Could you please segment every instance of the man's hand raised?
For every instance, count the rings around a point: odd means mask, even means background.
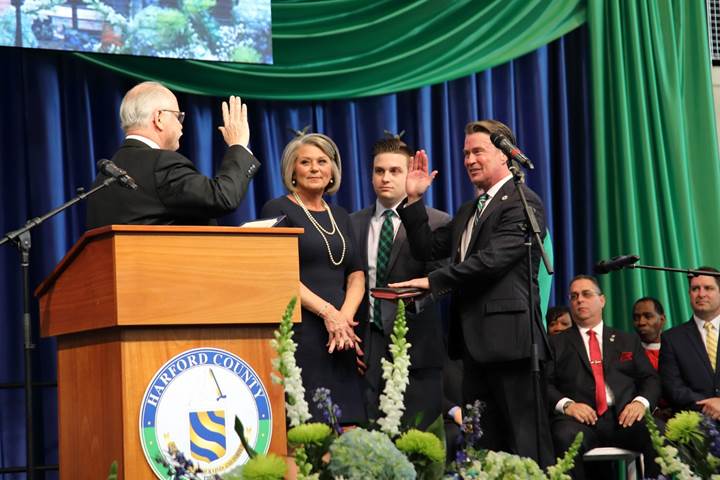
[[[247,149],[249,143],[250,133],[247,115],[247,105],[242,104],[240,97],[230,96],[228,102],[222,102],[223,126],[218,127],[225,141],[228,146],[237,145],[241,145]]]
[[[428,158],[424,150],[419,150],[410,160],[406,184],[406,191],[408,199],[408,204],[413,203],[421,198],[423,194],[427,191],[438,172],[435,170],[429,173],[428,168]]]

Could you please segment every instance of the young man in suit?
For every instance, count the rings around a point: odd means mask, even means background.
[[[248,150],[249,134],[247,110],[238,97],[231,97],[222,106],[224,125],[219,128],[228,147],[216,177],[209,178],[201,174],[190,160],[177,152],[185,113],[180,110],[177,99],[169,89],[156,82],[142,82],[128,91],[120,105],[120,119],[127,138],[111,160],[119,167],[125,170],[138,184],[138,190],[128,190],[115,183],[88,198],[86,225],[88,229],[111,224],[154,224],[207,225],[213,223],[215,218],[232,212],[238,207],[246,192],[250,181],[261,165]],[[93,186],[103,182],[108,177],[100,172]]]
[[[480,447],[511,452],[535,459],[543,466],[554,463],[544,397],[540,396],[538,409],[533,394],[533,378],[531,368],[531,327],[533,331],[541,361],[550,355],[540,310],[537,277],[540,258],[538,245],[533,246],[530,272],[527,266],[525,240],[526,216],[508,164],[509,158],[491,142],[490,135],[498,132],[515,144],[515,137],[507,126],[496,120],[483,120],[469,123],[465,128],[464,163],[469,179],[481,194],[460,207],[450,224],[432,231],[421,197],[430,186],[437,172],[429,172],[427,155],[421,150],[413,159],[406,183],[407,203],[398,210],[407,232],[413,257],[426,260],[450,256],[451,264],[435,270],[428,275],[392,285],[425,288],[436,298],[452,293],[452,306],[449,334],[449,351],[451,356],[463,359],[463,404],[479,399],[486,404],[481,422],[484,433],[480,440]],[[529,205],[535,214],[541,232],[545,232],[544,206],[537,194],[521,183]],[[535,302],[529,307],[528,279],[530,275]]]
[[[411,153],[406,144],[397,138],[385,138],[375,143],[372,150],[373,160],[372,183],[376,196],[374,204],[350,215],[366,274],[367,301],[362,304],[358,313],[363,342],[364,355],[361,359],[365,366],[365,398],[370,420],[378,417],[379,396],[383,387],[381,358],[389,356],[389,344],[397,309],[397,302],[375,300],[368,294],[371,288],[426,273],[433,267],[413,258],[410,253],[405,231],[397,214],[397,207],[405,197],[405,184]],[[442,369],[445,356],[445,347],[438,305],[426,298],[407,304],[406,313],[411,362],[409,380],[404,400],[406,410],[402,420],[405,425],[413,425],[420,414],[419,428],[426,428],[440,415],[442,398]],[[449,222],[449,215],[438,210],[426,208],[431,228],[437,228]],[[386,236],[382,235],[385,224]]]
[[[718,349],[718,330],[720,326],[720,278],[707,275],[702,275],[689,278],[689,296],[693,315],[689,321],[664,332],[661,338],[659,369],[663,388],[663,396],[675,410],[693,409],[698,410],[715,419],[720,419],[720,375],[717,367]],[[713,267],[701,267],[697,270],[719,272]]]
[[[654,409],[660,394],[660,384],[658,376],[648,359],[637,336],[604,325],[602,316],[605,298],[595,278],[581,275],[574,278],[569,287],[570,308],[575,326],[550,338],[555,360],[548,364],[548,398],[554,413],[551,427],[556,454],[561,456],[571,444],[578,432],[583,432],[584,438],[573,472],[574,478],[584,478],[582,453],[599,446],[610,446],[630,449],[644,453],[645,477],[655,478],[660,472],[654,460],[656,456],[643,420],[645,411]]]

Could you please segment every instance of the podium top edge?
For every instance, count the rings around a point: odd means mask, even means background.
[[[231,226],[194,226],[172,225],[108,225],[87,231],[81,238],[81,240],[111,232],[121,233],[125,232],[130,233],[192,233],[225,234],[231,233],[238,234],[262,234],[285,235],[299,235],[305,232],[303,228],[278,227],[258,228],[254,228]]]
[[[298,236],[304,233],[304,228],[279,227],[255,228],[220,226],[191,226],[169,225],[109,225],[86,231],[70,249],[40,285],[34,291],[35,298],[43,295],[72,260],[85,246],[92,241],[114,235],[133,234],[158,234],[163,235],[170,234],[231,235],[229,234],[250,236],[259,235],[286,236]]]

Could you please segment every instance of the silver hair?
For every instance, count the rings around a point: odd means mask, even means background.
[[[148,126],[154,112],[164,107],[171,108],[171,105],[167,105],[169,98],[175,99],[174,94],[167,88],[158,82],[148,81],[137,85],[127,92],[122,101],[120,108],[120,114],[121,126],[125,132],[134,129]]]
[[[325,188],[325,193],[329,194],[333,194],[337,192],[340,186],[342,170],[341,159],[338,149],[334,141],[324,134],[315,133],[298,135],[292,141],[286,145],[282,156],[281,165],[282,178],[285,186],[290,192],[295,192],[296,188],[292,183],[294,173],[295,163],[297,159],[297,151],[303,145],[311,145],[320,149],[331,161],[331,183]]]

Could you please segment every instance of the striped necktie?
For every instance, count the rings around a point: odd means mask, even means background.
[[[394,229],[392,218],[396,215],[393,210],[388,209],[383,212],[384,220],[381,227],[378,244],[376,262],[376,270],[375,287],[383,287],[387,286],[388,265],[393,243]],[[373,308],[373,315],[372,324],[382,331],[381,306],[381,301],[375,298]]]
[[[479,222],[481,214],[485,204],[488,200],[491,197],[486,193],[482,193],[484,194],[480,195],[477,201],[477,207],[475,212],[474,227],[475,225],[476,227]]]
[[[717,352],[718,340],[716,331],[714,326],[711,321],[705,321],[703,327],[706,332],[705,344],[709,359],[713,370],[716,370]]]

